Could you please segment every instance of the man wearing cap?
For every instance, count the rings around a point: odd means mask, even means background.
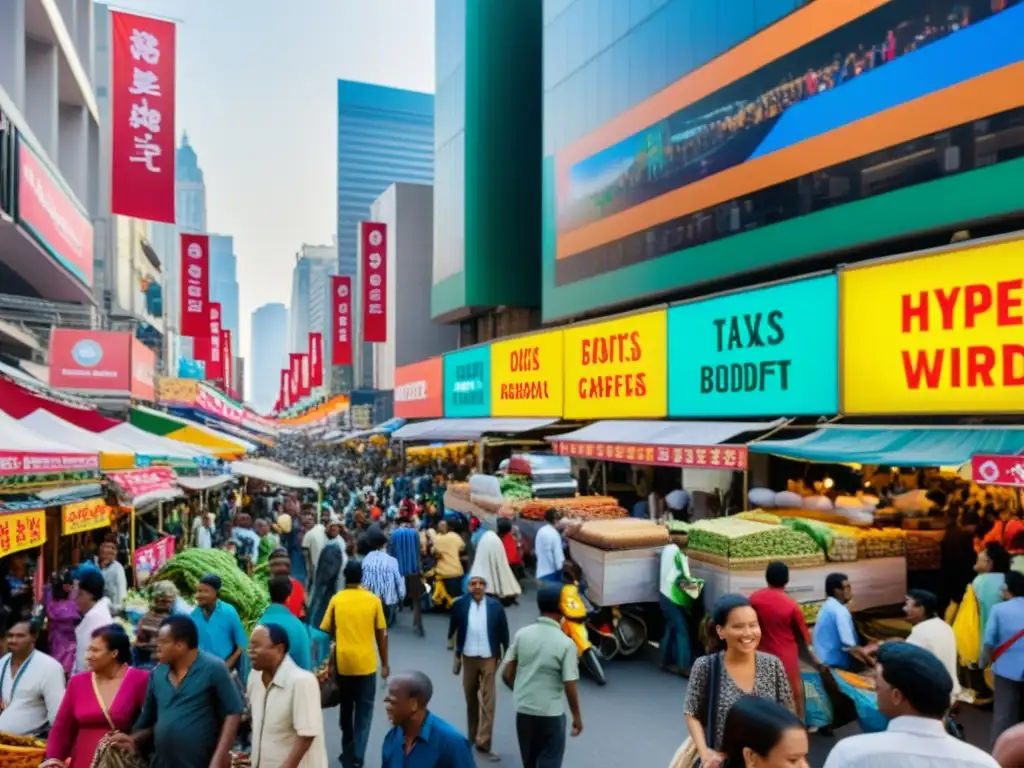
[[[199,632],[199,649],[223,660],[231,671],[240,671],[239,659],[249,642],[236,609],[218,598],[222,583],[220,577],[214,574],[207,574],[200,581],[196,589],[196,606],[191,615]]]

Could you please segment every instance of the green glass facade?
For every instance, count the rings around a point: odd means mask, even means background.
[[[435,320],[456,320],[497,306],[536,307],[540,305],[540,212],[537,205],[541,184],[542,31],[542,0],[439,0],[436,4],[435,26],[436,44],[434,251],[431,309]]]

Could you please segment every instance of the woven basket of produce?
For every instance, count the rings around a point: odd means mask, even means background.
[[[44,761],[46,746],[45,741],[31,737],[21,736],[0,732],[0,768],[37,768]]]
[[[621,520],[603,520],[583,522],[579,526],[567,531],[567,535],[576,540],[603,550],[612,550],[633,549],[654,546],[662,546],[669,543],[669,534],[666,528],[648,520],[626,518]]]
[[[877,529],[866,531],[864,536],[858,543],[858,556],[862,559],[866,559],[890,557],[899,557],[905,555],[905,542],[903,529]]]
[[[940,570],[942,566],[942,542],[945,536],[945,531],[916,530],[918,531],[907,531],[905,538],[905,551],[908,570]]]

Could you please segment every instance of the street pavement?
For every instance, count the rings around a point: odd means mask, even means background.
[[[607,684],[603,689],[584,676],[579,686],[585,731],[577,738],[568,740],[564,763],[565,768],[665,768],[686,734],[682,711],[687,681],[660,671],[655,654],[640,653],[634,658],[614,660],[605,664]],[[462,731],[466,726],[466,710],[460,677],[453,676],[451,655],[446,646],[447,615],[425,615],[426,638],[417,637],[411,629],[411,614],[404,610],[389,634],[391,673],[415,669],[426,673],[435,685],[430,710]],[[511,692],[499,681],[493,747],[502,756],[501,767],[518,768],[522,765],[518,752]],[[366,768],[381,768],[381,744],[390,726],[383,706],[384,688],[381,684],[367,752]],[[530,623],[538,616],[532,590],[520,603],[507,610],[511,633]],[[811,766],[821,768],[836,738],[857,733],[856,724],[840,730],[835,737],[811,736]],[[331,765],[337,765],[341,741],[337,708],[324,712],[327,749]],[[970,709],[961,720],[972,743],[985,747],[987,722],[983,714]],[[489,761],[478,758],[478,765],[492,765]]]

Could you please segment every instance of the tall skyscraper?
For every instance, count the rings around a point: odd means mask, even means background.
[[[335,246],[303,244],[296,256],[292,279],[291,309],[289,323],[289,352],[305,352],[308,348],[308,332],[326,333],[330,319],[329,296],[329,277],[337,272],[337,250]]]
[[[233,341],[237,343],[239,331],[239,287],[237,279],[237,258],[233,249],[233,237],[228,235],[216,235],[210,234],[210,262],[209,287],[211,301],[221,303],[222,327],[232,331]]]
[[[338,80],[338,209],[337,238],[339,274],[356,277],[358,223],[369,218],[369,206],[392,184],[400,181],[432,185],[434,177],[434,95],[350,81]],[[332,385],[335,390],[352,388],[351,372],[337,372]],[[363,381],[355,383],[360,386],[372,387],[372,364],[361,365]],[[370,360],[369,348],[363,351],[357,343],[355,354]]]
[[[281,303],[269,303],[257,308],[251,315],[251,346],[248,357],[248,369],[250,380],[247,390],[250,402],[260,411],[265,413],[272,409],[277,398],[280,382],[280,371],[286,364],[288,349],[288,309]]]

